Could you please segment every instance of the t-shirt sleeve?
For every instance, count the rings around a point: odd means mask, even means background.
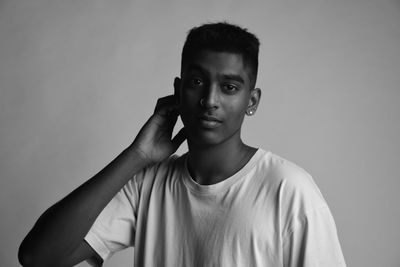
[[[315,267],[319,266],[330,267],[344,267],[346,266],[338,238],[334,221],[328,206],[325,206],[309,212],[288,232],[283,241],[283,249],[284,267]]]
[[[282,181],[280,195],[282,227],[282,247],[284,267],[344,267],[346,266],[339,241],[335,223],[333,217],[329,208],[319,189],[310,175],[298,166],[288,162],[284,162],[280,174],[284,177]]]
[[[99,215],[89,231],[85,237],[85,241],[96,251],[103,260],[108,259],[115,252],[133,245],[136,227],[136,217],[138,198],[138,188],[135,177],[134,177],[116,194]]]

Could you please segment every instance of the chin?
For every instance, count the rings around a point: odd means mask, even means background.
[[[223,138],[216,136],[212,134],[197,134],[188,138],[188,142],[196,147],[208,147],[217,145],[223,142],[224,141]]]
[[[212,132],[212,131],[208,132],[205,132],[201,131],[203,132],[198,132],[188,137],[188,144],[190,144],[196,147],[204,148],[216,146],[227,142],[233,141],[237,138],[241,139],[240,138],[240,134],[236,134],[241,132],[238,131],[231,135],[221,135],[221,133]]]

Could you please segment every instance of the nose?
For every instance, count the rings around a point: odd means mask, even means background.
[[[218,89],[217,85],[213,84],[212,84],[204,91],[203,98],[204,100],[203,105],[205,108],[210,109],[218,108],[220,99],[219,98]]]

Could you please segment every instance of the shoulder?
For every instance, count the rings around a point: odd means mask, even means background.
[[[268,171],[268,174],[273,176],[277,179],[282,179],[289,180],[295,182],[302,179],[310,179],[307,177],[310,177],[309,173],[299,166],[292,162],[286,159],[271,152],[266,152],[264,151],[263,155],[260,159],[258,163],[259,164]]]
[[[283,223],[283,231],[287,233],[300,226],[306,221],[314,221],[319,218],[326,218],[321,220],[330,219],[331,216],[329,208],[320,190],[311,175],[301,167],[294,163],[277,155],[271,153],[264,163],[269,167],[267,179],[271,179],[273,183],[278,185],[276,191],[281,218]]]
[[[265,152],[261,158],[258,163],[258,167],[261,173],[263,173],[263,179],[271,183],[279,185],[282,191],[282,193],[291,195],[295,194],[299,194],[304,195],[312,193],[316,198],[323,198],[320,191],[311,175],[305,170],[301,167],[294,163],[271,152]]]
[[[259,160],[258,165],[259,172],[263,181],[264,186],[275,188],[274,190],[276,197],[279,201],[278,205],[282,216],[288,221],[295,217],[301,218],[307,215],[305,214],[321,209],[326,208],[327,204],[313,178],[306,170],[294,163],[277,155],[270,152],[266,152],[263,157]]]
[[[173,155],[160,162],[146,167],[134,176],[134,178],[130,181],[136,184],[139,189],[143,186],[151,186],[155,183],[163,183],[168,182],[172,179],[173,180],[177,178],[182,171],[184,167],[185,161],[185,155],[180,156],[176,155]]]

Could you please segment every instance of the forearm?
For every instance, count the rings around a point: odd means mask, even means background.
[[[63,199],[48,209],[39,219],[22,243],[20,248],[19,255],[23,257],[35,262],[48,261],[52,262],[52,259],[61,258],[71,252],[83,241],[84,237],[99,214],[116,193],[124,186],[133,175],[145,167],[147,163],[143,158],[132,149],[128,148],[121,153],[118,157],[92,178],[83,184]]]

